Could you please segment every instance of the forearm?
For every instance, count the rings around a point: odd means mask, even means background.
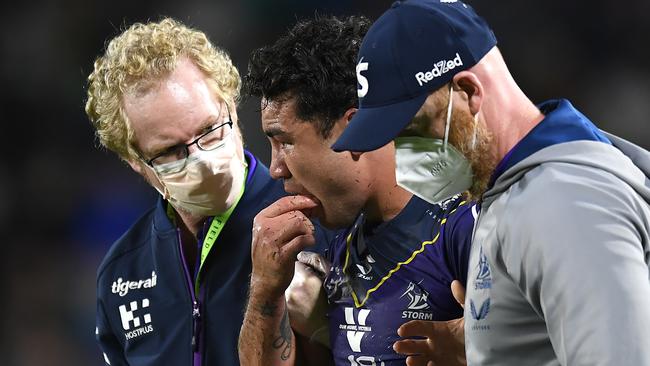
[[[260,286],[252,283],[249,300],[239,340],[239,347],[240,365],[245,366],[279,365],[286,366],[295,364],[295,337],[290,325],[288,314],[283,294],[273,295],[267,292]]]

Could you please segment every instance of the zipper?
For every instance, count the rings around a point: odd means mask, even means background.
[[[193,303],[193,310],[192,314],[193,322],[193,332],[192,339],[191,343],[193,352],[196,353],[199,351],[199,344],[200,328],[199,330],[200,325],[199,323],[201,314],[200,313],[200,305],[199,301],[194,300]]]
[[[182,265],[190,294],[192,303],[192,329],[191,346],[193,357],[192,366],[201,366],[201,357],[199,345],[201,336],[200,321],[201,314],[200,309],[201,305],[200,300],[196,295],[194,288],[195,288],[189,270],[182,245],[180,229],[176,228],[179,245],[179,250],[181,254]],[[198,256],[200,262],[200,255],[196,255]]]

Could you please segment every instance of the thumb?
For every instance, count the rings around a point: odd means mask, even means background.
[[[451,290],[454,297],[459,304],[464,308],[465,298],[465,289],[461,282],[457,280],[454,280],[451,284]]]

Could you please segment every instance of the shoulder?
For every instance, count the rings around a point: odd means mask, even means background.
[[[559,162],[548,162],[528,171],[522,178],[511,186],[506,193],[506,210],[503,215],[512,221],[516,219],[522,225],[531,225],[537,223],[542,219],[552,222],[561,223],[568,219],[573,221],[588,212],[600,212],[604,214],[608,211],[629,209],[636,199],[636,195],[631,187],[611,173],[595,167]]]
[[[124,261],[128,261],[128,258],[146,247],[150,244],[153,227],[153,219],[156,209],[154,206],[142,216],[117,240],[113,244],[103,259],[98,268],[97,273],[97,281],[100,282],[105,272],[109,269],[121,265]]]
[[[477,203],[462,196],[458,196],[451,199],[448,204],[444,209],[445,211],[444,218],[446,228],[455,232],[469,232],[471,234],[477,214]]]
[[[597,257],[596,251],[601,252],[605,259],[607,253],[625,243],[636,246],[641,245],[639,238],[642,234],[638,230],[647,230],[640,213],[640,199],[629,186],[612,174],[603,170],[588,166],[550,161],[529,171],[500,197],[501,207],[491,215],[496,225],[496,235],[503,250],[516,258],[531,257],[550,258],[560,254],[576,258],[588,252]]]

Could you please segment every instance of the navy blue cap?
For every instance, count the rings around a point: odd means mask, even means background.
[[[331,149],[338,151],[370,151],[383,146],[395,138],[409,123],[431,93],[451,81],[454,75],[475,65],[497,44],[496,38],[484,19],[477,15],[471,7],[457,0],[408,0],[395,2],[372,26],[364,38],[360,49],[356,68],[358,81],[359,109]]]

